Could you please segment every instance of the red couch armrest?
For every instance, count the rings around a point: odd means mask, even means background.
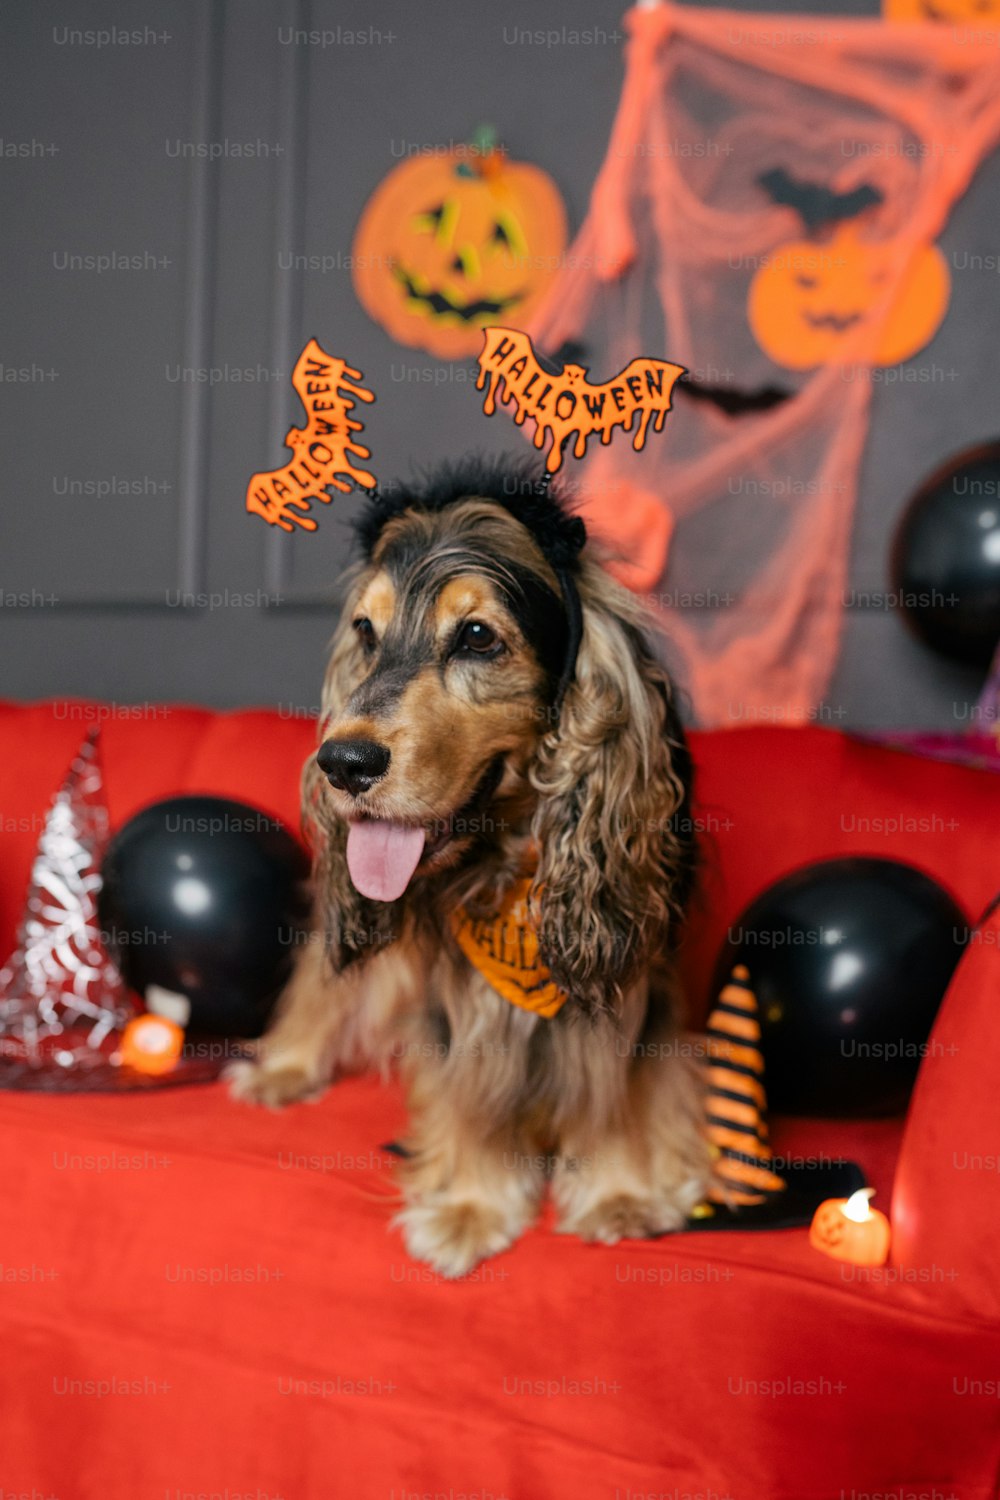
[[[1000,1321],[1000,1279],[996,1273],[1000,1222],[1000,909],[998,903],[975,931],[949,986],[921,1065],[904,1132],[892,1199],[893,1264],[915,1270],[938,1311],[978,1320]]]

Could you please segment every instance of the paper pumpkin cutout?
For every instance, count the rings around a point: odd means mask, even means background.
[[[602,444],[609,444],[616,426],[629,430],[639,417],[632,448],[642,450],[651,421],[655,432],[662,430],[676,382],[685,371],[684,366],[646,358],[633,358],[621,373],[605,383],[590,383],[584,365],[567,363],[559,374],[549,373],[540,364],[528,334],[508,328],[486,328],[476,389],[486,389],[483,408],[486,415],[495,414],[498,387],[503,404],[515,404],[515,424],[521,426],[529,416],[536,421],[534,444],[539,450],[550,444],[545,466],[552,475],[561,468],[564,446],[573,438],[573,456],[584,458],[589,438],[600,432]]]
[[[888,367],[909,358],[926,345],[939,328],[948,306],[950,278],[946,261],[936,244],[919,247],[899,280],[897,249],[891,245],[862,240],[856,227],[843,227],[826,241],[797,241],[780,245],[754,275],[748,294],[748,317],[753,334],[761,349],[777,364],[792,369],[812,369],[844,358]],[[898,282],[889,311],[883,316],[882,304],[894,281]]]
[[[510,161],[502,150],[469,151],[410,158],[396,167],[375,190],[359,221],[352,250],[355,293],[371,317],[399,342],[451,360],[476,353],[482,327],[514,314],[520,322],[532,314],[559,268],[567,237],[566,214],[559,192],[549,176],[534,165]]]
[[[376,478],[353,462],[371,458],[370,450],[355,441],[364,424],[350,415],[359,401],[373,403],[375,394],[356,383],[364,379],[361,372],[326,354],[315,339],[309,340],[295,366],[291,381],[308,416],[305,428],[291,427],[284,441],[295,457],[281,469],[253,474],[246,491],[246,510],[290,533],[296,527],[315,532],[318,523],[308,515],[312,501],[330,503],[329,487],[348,494],[352,481],[368,489],[375,488]]]

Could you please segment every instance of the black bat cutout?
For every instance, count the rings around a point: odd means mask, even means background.
[[[807,231],[812,232],[824,225],[855,217],[865,210],[882,202],[884,196],[870,184],[862,184],[846,193],[838,193],[824,184],[796,178],[780,166],[762,174],[756,179],[775,203],[792,207],[798,212]]]
[[[712,403],[727,415],[733,416],[770,410],[789,398],[792,392],[780,386],[769,385],[753,391],[745,390],[730,386],[710,385],[697,381],[686,375],[679,380],[676,388],[679,394],[694,400]]]

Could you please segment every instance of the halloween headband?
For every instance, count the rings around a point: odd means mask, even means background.
[[[509,494],[510,463],[485,466],[463,479],[459,471],[447,471],[425,496],[406,494],[394,502],[378,494],[375,477],[354,461],[371,459],[371,451],[357,441],[364,425],[357,417],[357,402],[374,402],[360,371],[325,353],[315,338],[309,341],[296,363],[291,381],[307,414],[306,427],[290,429],[284,441],[294,458],[281,469],[253,474],[246,492],[246,509],[287,532],[318,529],[309,513],[313,500],[328,505],[330,487],[347,494],[353,482],[373,492],[372,502],[357,524],[368,555],[387,520],[411,505],[435,510],[479,492],[503,507],[532,534],[558,580],[567,622],[566,653],[554,698],[558,709],[573,678],[582,634],[582,609],[575,578],[578,557],[586,539],[586,525],[547,493],[550,481],[562,466],[565,448],[571,441],[573,457],[584,458],[590,437],[599,434],[603,445],[609,444],[616,429],[634,430],[633,449],[642,450],[650,428],[659,433],[671,408],[672,392],[685,367],[643,357],[633,359],[618,375],[603,383],[590,382],[586,366],[569,362],[556,372],[540,362],[527,333],[502,327],[486,327],[476,389],[485,390],[483,413],[493,416],[498,402],[514,406],[514,423],[520,427],[530,417],[535,421],[534,447],[547,450],[544,472],[518,496]]]
[[[586,366],[569,362],[558,372],[550,372],[541,364],[527,333],[501,327],[484,329],[484,347],[479,357],[478,390],[486,389],[483,411],[488,417],[495,413],[498,389],[502,403],[515,405],[515,424],[521,426],[529,416],[536,424],[533,446],[542,450],[547,444],[546,469],[551,476],[561,468],[566,444],[573,438],[573,457],[584,458],[589,438],[599,433],[603,445],[609,445],[616,428],[631,430],[639,417],[632,443],[635,451],[643,449],[651,422],[655,432],[661,431],[671,406],[672,390],[686,368],[669,362],[635,357],[618,375],[603,383],[590,383]]]

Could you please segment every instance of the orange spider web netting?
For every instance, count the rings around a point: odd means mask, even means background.
[[[946,308],[948,272],[934,242],[983,157],[1000,137],[1000,47],[959,28],[823,16],[797,17],[689,9],[667,4],[629,11],[626,78],[607,153],[583,224],[551,295],[526,330],[544,350],[580,342],[595,378],[639,354],[661,356],[689,367],[665,433],[636,455],[627,445],[599,449],[584,465],[580,483],[584,515],[629,560],[618,571],[634,587],[647,591],[667,630],[700,722],[717,725],[754,717],[805,720],[823,699],[837,655],[859,466],[867,431],[873,369],[913,356],[933,335]],[[774,180],[820,186],[820,208],[805,195],[794,207]]]

